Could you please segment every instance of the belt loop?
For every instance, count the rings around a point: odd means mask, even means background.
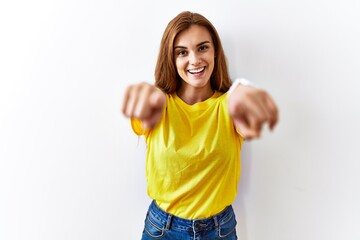
[[[168,214],[166,225],[165,230],[169,230],[170,228],[172,216],[171,214]]]
[[[214,220],[215,226],[217,229],[219,225],[218,222],[217,216],[214,216],[213,218]]]

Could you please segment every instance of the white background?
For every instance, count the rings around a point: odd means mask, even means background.
[[[265,131],[262,138],[245,144],[243,152],[243,170],[238,197],[234,204],[237,216],[239,240],[351,240],[360,239],[360,155],[359,151],[360,89],[360,3],[356,0],[323,0],[183,1],[118,1],[52,0],[18,1],[0,2],[0,240],[83,240],[140,239],[145,213],[150,201],[146,194],[144,163],[145,144],[132,133],[128,120],[120,114],[122,94],[127,85],[141,81],[153,82],[153,75],[160,39],[167,23],[180,11],[189,10],[201,13],[211,21],[219,31],[228,59],[231,76],[251,79],[270,92],[280,107],[280,122],[274,132]]]

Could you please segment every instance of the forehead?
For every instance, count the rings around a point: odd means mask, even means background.
[[[207,41],[212,42],[212,38],[210,34],[210,33],[206,27],[198,25],[192,25],[187,29],[179,33],[175,40],[174,45],[176,46],[181,45],[179,46],[191,45],[195,45],[201,42]]]

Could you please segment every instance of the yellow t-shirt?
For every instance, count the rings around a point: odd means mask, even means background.
[[[160,208],[176,216],[189,219],[204,218],[212,216],[220,212],[234,201],[237,193],[237,186],[240,175],[240,154],[242,139],[236,130],[228,111],[227,95],[216,91],[211,98],[193,105],[188,105],[175,94],[167,94],[167,103],[160,121],[154,129],[147,131],[143,129],[140,120],[131,120],[133,130],[136,134],[145,136],[147,146],[146,165],[146,174],[148,195],[157,202]]]

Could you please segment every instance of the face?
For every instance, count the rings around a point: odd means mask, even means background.
[[[182,79],[182,82],[180,88],[189,89],[187,88],[204,89],[211,90],[210,78],[214,68],[215,55],[215,51],[211,36],[209,32],[205,27],[197,25],[193,25],[188,29],[183,31],[176,37],[174,47],[174,57],[177,70],[178,73]]]

